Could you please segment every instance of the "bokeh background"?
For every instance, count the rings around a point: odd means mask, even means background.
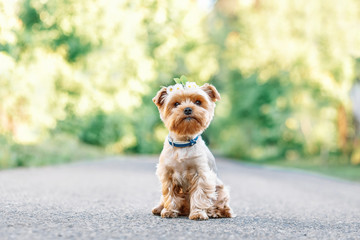
[[[173,78],[184,75],[201,85],[206,82],[216,85],[223,99],[218,102],[214,122],[203,135],[215,154],[245,161],[300,167],[360,180],[360,142],[359,138],[360,80],[360,2],[356,0],[317,0],[304,2],[299,0],[112,0],[0,0],[0,168],[60,163],[80,159],[88,159],[108,154],[158,154],[167,132],[160,120],[157,110],[151,99],[161,87],[173,84]]]

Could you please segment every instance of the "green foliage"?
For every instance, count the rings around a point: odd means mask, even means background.
[[[220,149],[225,149],[226,153],[231,156],[241,158],[254,158],[258,159],[279,157],[284,155],[284,149],[289,150],[295,149],[301,151],[303,138],[297,139],[296,132],[290,130],[284,127],[284,123],[292,112],[286,100],[288,99],[287,94],[291,94],[292,88],[291,83],[287,82],[283,83],[285,77],[277,76],[260,85],[257,81],[259,77],[255,74],[245,79],[239,72],[235,71],[231,73],[233,78],[238,79],[227,84],[227,90],[229,94],[228,101],[238,104],[232,104],[228,110],[229,114],[225,116],[220,116],[221,120],[220,124],[227,127],[223,131],[227,138],[233,139],[234,143],[231,143],[227,148],[228,141],[220,144]],[[281,108],[276,107],[278,99],[284,99]],[[244,127],[238,128],[239,123]],[[288,137],[284,138],[285,133]]]
[[[100,111],[88,116],[81,128],[79,135],[80,140],[86,143],[101,146],[106,146],[110,144],[114,143],[120,140],[122,136],[124,118],[119,114],[113,114],[109,115],[104,113],[103,111]]]
[[[75,32],[71,32],[71,33],[65,35],[65,34],[60,35],[58,38],[54,39],[52,43],[51,44],[54,49],[55,50],[60,47],[62,46],[66,46],[67,50],[66,59],[70,62],[75,62],[81,56],[85,55],[91,51],[93,47],[92,48],[91,43],[88,42],[84,43],[84,39],[83,41],[79,36],[77,36]]]
[[[19,19],[24,23],[25,29],[30,30],[36,24],[42,23],[41,22],[40,17],[36,9],[31,6],[31,1],[29,0],[25,0],[23,3],[23,7],[19,15]]]
[[[183,75],[179,78],[174,78],[175,83],[178,84],[186,85],[186,82],[188,82],[187,78],[185,78],[187,77]]]
[[[163,128],[163,125],[160,120],[158,112],[156,107],[151,104],[146,104],[136,109],[131,117],[132,125],[132,131],[136,140],[135,144],[129,147],[125,152],[140,153],[157,153],[161,151],[162,145],[164,139],[156,139],[155,134],[156,129],[159,127]],[[152,103],[150,96],[145,96],[143,101]]]

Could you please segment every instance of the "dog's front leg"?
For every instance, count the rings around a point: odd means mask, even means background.
[[[211,170],[203,172],[198,171],[197,175],[193,177],[193,180],[191,184],[190,197],[190,212],[189,219],[194,220],[204,220],[208,219],[207,210],[212,206],[214,201],[216,201],[216,175]]]
[[[155,215],[161,215],[161,212],[164,207],[164,205],[163,196],[161,196],[160,202],[158,206],[157,206],[152,209],[152,213]]]
[[[180,193],[181,189],[179,185],[172,179],[172,172],[167,171],[169,172],[160,178],[161,179],[162,187],[162,204],[161,217],[165,218],[173,218],[178,216],[180,212],[180,209],[184,200],[183,196]]]

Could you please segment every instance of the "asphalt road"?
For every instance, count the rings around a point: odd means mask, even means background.
[[[152,215],[151,210],[158,201],[160,194],[160,185],[155,175],[156,157],[134,157],[121,157],[92,162],[84,162],[61,166],[0,171],[0,239],[158,239],[360,239],[360,184],[299,172],[245,165],[225,160],[218,160],[218,166],[221,179],[231,187],[232,206],[238,217],[230,219],[211,219],[207,221],[193,221],[186,218],[166,219]]]

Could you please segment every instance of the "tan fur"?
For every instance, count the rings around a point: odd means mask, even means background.
[[[162,185],[162,195],[159,205],[152,210],[153,214],[165,217],[177,217],[183,215],[195,220],[205,220],[211,217],[217,218],[222,217],[233,217],[234,215],[229,205],[230,198],[228,190],[217,176],[215,167],[214,158],[200,136],[197,143],[192,146],[182,148],[172,147],[165,138],[164,147],[160,156],[159,162],[156,173]],[[201,88],[180,90],[167,96],[166,88],[161,89],[153,99],[159,110],[161,119],[169,131],[169,136],[175,141],[187,141],[201,134],[209,125],[214,115],[215,101],[220,100],[220,96],[215,87],[206,83]],[[184,115],[184,109],[188,107],[192,108],[192,115]],[[200,105],[195,104],[197,100],[202,102]],[[181,105],[175,106],[176,101]]]

